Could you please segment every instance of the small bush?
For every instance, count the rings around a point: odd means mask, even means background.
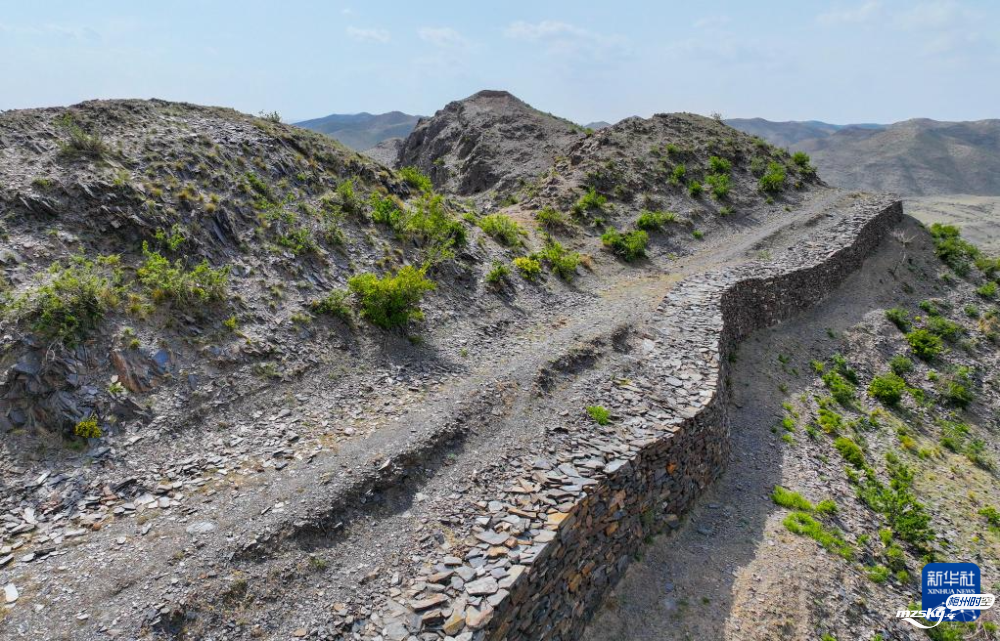
[[[869,386],[868,391],[870,395],[883,403],[890,406],[898,404],[906,387],[906,383],[901,377],[894,373],[891,372],[875,376]]]
[[[875,565],[866,569],[866,571],[869,578],[873,582],[881,584],[887,581],[890,575],[890,569],[882,565]]]
[[[110,154],[110,149],[99,133],[88,134],[73,118],[69,113],[65,113],[57,122],[68,135],[68,140],[60,145],[59,153],[64,157],[69,158],[83,157],[98,160],[102,159]]]
[[[791,159],[794,164],[799,168],[802,169],[808,168],[810,165],[810,158],[808,154],[801,151],[797,151],[792,154]]]
[[[373,222],[387,226],[398,231],[402,230],[404,219],[404,213],[393,199],[389,197],[382,198],[377,193],[372,193],[369,199],[369,204],[371,208],[371,215]]]
[[[535,218],[541,227],[547,230],[552,231],[559,229],[564,229],[568,227],[570,223],[569,218],[562,212],[551,207],[547,207],[535,213]]]
[[[849,438],[841,436],[835,439],[834,446],[845,460],[856,468],[861,469],[865,468],[865,460],[863,452],[859,446],[854,441]]]
[[[350,306],[347,301],[350,292],[343,290],[333,290],[326,297],[310,302],[310,308],[315,313],[329,315],[347,321],[352,320],[352,311]]]
[[[838,533],[825,527],[808,513],[799,511],[789,514],[783,521],[784,526],[793,533],[810,537],[823,547],[849,560],[853,558],[853,551],[850,544],[846,543]]]
[[[964,276],[968,274],[974,261],[981,255],[978,248],[962,239],[958,228],[954,226],[935,223],[930,226],[930,232],[935,245],[935,254],[958,274]]]
[[[400,169],[398,173],[405,183],[425,194],[430,194],[433,190],[433,183],[429,177],[414,166],[408,166]]]
[[[34,320],[33,329],[46,338],[59,340],[68,345],[73,345],[84,338],[95,328],[108,312],[119,304],[123,291],[118,256],[105,256],[92,260],[80,256],[72,258],[67,267],[55,262],[48,270],[50,278],[46,283],[13,300],[7,313],[15,319],[23,318]],[[4,309],[0,303],[0,313]]]
[[[704,190],[702,184],[696,180],[692,180],[688,185],[688,192],[690,196],[695,198],[700,197]]]
[[[666,223],[677,221],[677,215],[673,212],[642,211],[635,224],[638,229],[646,231],[656,231],[661,230]]]
[[[148,245],[144,240],[142,250],[146,261],[135,271],[139,282],[149,290],[150,296],[154,301],[170,300],[179,305],[192,306],[225,300],[228,290],[228,280],[230,269],[228,266],[213,270],[205,259],[191,270],[185,269],[180,260],[173,264],[157,252],[149,250]]]
[[[728,196],[730,189],[730,176],[727,174],[711,174],[706,177],[706,184],[710,187],[713,198],[720,200]]]
[[[894,307],[885,311],[886,318],[896,326],[900,331],[905,332],[909,331],[911,324],[908,312],[904,309],[898,307]]]
[[[904,376],[904,375],[912,372],[914,368],[913,362],[908,358],[902,355],[896,355],[891,359],[889,364],[892,372],[898,376]]]
[[[985,518],[990,529],[996,533],[1000,534],[1000,512],[994,507],[988,506],[979,510],[978,514]]]
[[[541,265],[538,260],[528,257],[517,257],[513,262],[515,267],[523,278],[530,281],[536,280],[541,274]]]
[[[634,230],[623,233],[613,228],[607,228],[601,238],[603,245],[610,250],[617,256],[628,262],[633,261],[644,256],[646,247],[648,243],[648,235],[646,231],[640,230]]]
[[[669,179],[670,185],[679,186],[684,182],[686,173],[686,166],[683,164],[678,164],[672,169]]]
[[[506,280],[510,273],[510,269],[501,263],[499,262],[494,262],[491,268],[485,278],[486,282],[492,285],[497,285]]]
[[[610,413],[605,407],[598,405],[593,406],[588,406],[586,410],[589,416],[600,425],[607,425],[610,421]]]
[[[405,326],[411,321],[420,321],[424,317],[419,305],[425,293],[435,289],[435,284],[425,277],[425,269],[417,269],[411,266],[403,266],[395,275],[379,277],[369,273],[352,277],[348,282],[349,289],[358,298],[362,316],[377,326],[386,329]]]
[[[821,429],[828,434],[837,434],[843,423],[841,415],[826,407],[821,406],[818,411],[817,422]]]
[[[91,416],[78,422],[74,428],[74,434],[79,437],[84,438],[102,438],[102,431],[99,426],[96,416],[92,415]]]
[[[766,193],[773,193],[783,190],[786,179],[786,171],[783,165],[773,161],[768,164],[766,172],[760,178],[758,182],[760,190]]]
[[[816,512],[823,515],[832,515],[837,513],[838,508],[835,502],[831,499],[825,499],[816,504],[815,509]]]
[[[729,160],[716,156],[710,156],[709,161],[709,169],[713,174],[722,175],[729,175],[732,166]]]
[[[941,353],[943,347],[941,339],[936,335],[925,329],[916,329],[908,333],[905,337],[915,356],[928,362]]]
[[[974,395],[962,382],[951,379],[945,382],[941,395],[942,398],[947,404],[965,409],[974,399]]]
[[[787,489],[781,486],[775,486],[771,496],[775,504],[789,509],[807,512],[813,511],[814,505],[798,493]]]
[[[485,216],[479,220],[479,225],[482,230],[503,245],[511,247],[521,246],[521,236],[525,233],[520,225],[508,216],[500,213],[496,213]]]
[[[850,405],[854,400],[855,389],[853,384],[846,379],[839,373],[835,371],[828,371],[822,377],[823,382],[830,392],[834,399],[843,405]]]
[[[932,333],[950,342],[954,342],[961,336],[964,331],[963,327],[959,324],[940,316],[934,316],[927,319],[926,325],[926,329]]]
[[[550,238],[546,240],[545,248],[540,253],[540,257],[549,263],[552,270],[559,277],[564,280],[571,280],[576,273],[576,270],[581,260],[579,253],[566,250],[559,242]]]
[[[572,206],[572,213],[577,216],[584,216],[594,212],[602,212],[606,204],[606,197],[597,193],[596,188],[591,188]]]
[[[988,281],[976,289],[977,294],[988,299],[993,299],[997,297],[998,284],[994,281]]]

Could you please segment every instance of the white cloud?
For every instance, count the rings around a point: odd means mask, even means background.
[[[601,60],[624,55],[629,52],[628,42],[623,36],[602,34],[565,22],[547,20],[536,23],[517,21],[510,24],[504,31],[504,36],[511,39],[547,43],[547,54],[596,60]]]
[[[346,28],[347,35],[354,40],[364,42],[387,43],[390,39],[390,35],[388,31],[381,29],[364,29],[353,27]]]
[[[881,16],[882,8],[882,4],[877,0],[869,0],[860,5],[849,7],[841,7],[821,14],[817,17],[817,21],[822,24],[832,26],[846,24],[851,24],[856,25],[869,23],[875,20]]]
[[[455,30],[447,27],[435,28],[426,27],[419,29],[418,34],[421,39],[436,46],[444,48],[467,48],[471,45],[470,41]]]

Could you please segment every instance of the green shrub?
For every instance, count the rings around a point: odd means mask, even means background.
[[[596,188],[591,188],[572,206],[572,213],[577,216],[584,216],[594,212],[602,212],[606,204],[606,197],[597,193]]]
[[[874,377],[868,388],[869,394],[883,403],[887,405],[896,405],[901,399],[906,387],[905,381],[895,373],[889,372]]]
[[[949,378],[945,383],[941,394],[942,398],[947,404],[961,408],[966,408],[974,399],[974,395],[963,383]]]
[[[781,486],[775,486],[772,495],[772,500],[779,506],[794,510],[809,512],[813,511],[814,505],[798,493],[787,489]]]
[[[648,233],[642,230],[633,230],[623,233],[609,226],[601,237],[603,245],[610,250],[617,256],[628,262],[635,260],[644,256],[646,247],[648,243]]]
[[[315,313],[329,315],[349,322],[352,318],[352,311],[347,301],[349,296],[349,292],[345,290],[332,290],[328,295],[321,299],[315,300],[310,303],[311,310]]]
[[[856,372],[852,369],[844,356],[836,352],[831,358],[832,363],[835,371],[845,378],[845,379],[855,386],[858,382],[858,377]]]
[[[758,182],[760,190],[766,193],[772,193],[780,191],[784,188],[786,177],[786,171],[783,165],[773,161],[768,164],[766,172],[760,178]]]
[[[669,179],[670,185],[679,186],[684,182],[686,173],[686,166],[683,164],[678,164],[672,169]]]
[[[102,136],[97,132],[89,134],[76,122],[71,114],[65,113],[57,120],[57,124],[67,133],[69,139],[60,144],[59,153],[64,157],[69,158],[84,157],[96,160],[102,159],[110,154],[110,149],[104,141]]]
[[[538,260],[528,257],[517,257],[513,262],[515,267],[524,279],[531,281],[536,280],[541,274],[541,265]]]
[[[921,544],[933,539],[935,535],[930,525],[930,518],[924,506],[918,502],[910,490],[913,482],[913,471],[890,452],[886,456],[890,484],[887,488],[870,472],[858,490],[859,497],[870,507],[885,516],[892,529],[900,538],[915,544]]]
[[[992,299],[996,298],[998,286],[996,282],[992,281],[988,281],[976,289],[977,294],[985,298]]]
[[[711,189],[712,196],[716,199],[721,200],[728,196],[730,189],[730,176],[727,174],[711,174],[706,177],[706,182]]]
[[[988,506],[979,510],[978,514],[985,517],[989,528],[994,532],[1000,534],[1000,512],[994,507]]]
[[[154,235],[155,240],[162,246],[171,251],[176,252],[180,247],[187,240],[186,235],[186,230],[182,225],[173,224],[169,232],[158,228]]]
[[[24,319],[33,321],[33,330],[48,339],[55,339],[71,346],[85,338],[100,322],[108,312],[118,306],[123,291],[118,255],[99,257],[93,260],[78,256],[71,258],[67,267],[55,262],[48,270],[49,280],[12,301],[7,315],[17,320]],[[4,308],[0,302],[0,313]]]
[[[732,166],[729,160],[716,156],[710,156],[709,161],[709,169],[713,174],[724,175],[729,175]]]
[[[808,154],[801,151],[797,151],[792,154],[791,159],[796,166],[801,169],[806,169],[810,167],[810,158]]]
[[[940,338],[926,329],[916,329],[908,333],[905,337],[913,352],[917,357],[923,360],[929,361],[941,353],[943,346]]]
[[[550,207],[546,207],[535,213],[535,218],[541,227],[550,231],[567,228],[570,223],[569,218],[562,212]]]
[[[666,223],[677,221],[677,215],[673,212],[665,212],[651,211],[643,210],[637,219],[635,225],[638,229],[646,231],[657,231],[663,228]]]
[[[968,274],[975,259],[980,256],[979,250],[973,245],[963,240],[957,227],[938,223],[933,223],[929,229],[935,246],[935,254],[958,274],[963,276]]]
[[[825,499],[816,504],[815,509],[816,512],[823,515],[832,515],[837,513],[838,508],[835,502],[831,499]]]
[[[610,413],[605,407],[598,405],[593,406],[588,406],[586,410],[589,416],[600,425],[607,425],[610,421]]]
[[[402,230],[405,217],[403,212],[394,200],[388,196],[384,198],[373,192],[369,199],[369,204],[371,208],[371,215],[373,222],[387,226],[398,231]]]
[[[910,359],[902,355],[896,355],[891,359],[889,364],[892,371],[894,373],[898,376],[903,376],[913,371],[914,365]]]
[[[485,278],[486,282],[492,285],[496,285],[506,280],[510,273],[510,269],[500,262],[494,262],[491,268]]]
[[[180,259],[173,264],[157,252],[149,250],[148,245],[144,240],[142,250],[146,260],[136,271],[137,278],[142,285],[146,287],[152,300],[157,302],[170,300],[179,305],[195,307],[202,304],[221,301],[226,298],[228,291],[229,266],[213,269],[205,259],[191,270],[185,269]]]
[[[361,315],[375,325],[384,329],[406,326],[411,320],[419,321],[424,317],[419,306],[425,292],[435,289],[435,284],[425,277],[425,269],[418,269],[411,266],[403,266],[395,275],[379,277],[370,273],[355,276],[348,280],[349,289],[358,299],[361,310]]]
[[[448,259],[453,256],[452,247],[466,243],[466,229],[462,222],[453,217],[445,208],[443,198],[439,195],[426,194],[415,202],[415,206],[411,207],[405,215],[403,226],[405,235],[424,246],[427,250],[429,262]]]
[[[518,223],[505,214],[496,213],[485,216],[479,220],[479,226],[483,231],[503,245],[511,247],[521,246],[521,237],[525,232]]]
[[[954,342],[961,336],[964,331],[962,326],[941,316],[934,316],[927,319],[926,324],[926,329],[932,333],[950,342]]]
[[[911,325],[908,312],[904,309],[898,307],[894,307],[885,311],[886,318],[896,326],[900,331],[905,332],[909,331]]]
[[[337,186],[336,193],[338,200],[343,211],[353,215],[357,215],[361,213],[361,204],[355,192],[353,181],[349,179],[343,181]]]
[[[799,511],[789,514],[783,521],[783,525],[792,533],[809,537],[813,539],[823,547],[849,560],[853,558],[853,551],[850,544],[846,543],[838,533],[825,527],[806,512]]]
[[[964,308],[964,313],[970,318],[979,318],[980,314],[979,310],[976,306],[972,305],[966,305]]]
[[[839,373],[835,371],[828,371],[822,377],[823,382],[830,392],[834,399],[843,405],[850,405],[854,400],[855,389],[853,384],[846,379]]]
[[[696,180],[692,180],[688,185],[688,191],[689,195],[696,198],[700,196],[703,192],[703,187],[701,183]]]
[[[73,431],[76,436],[83,438],[102,438],[102,431],[99,426],[96,416],[92,415],[91,416],[78,422],[75,426]]]
[[[579,253],[566,250],[559,242],[550,238],[546,240],[545,248],[540,253],[540,257],[549,263],[552,270],[559,277],[564,280],[571,280],[576,273],[576,269],[580,262],[580,257]]]
[[[824,432],[828,434],[834,434],[838,433],[843,424],[841,415],[832,410],[827,407],[821,406],[818,410],[817,419],[817,423]]]
[[[845,460],[856,468],[861,469],[865,468],[865,460],[863,452],[859,446],[854,441],[849,438],[841,436],[835,439],[834,446]]]
[[[767,162],[763,157],[756,156],[751,159],[749,168],[752,174],[759,177],[764,174],[767,168]]]
[[[418,190],[424,194],[430,194],[433,190],[433,183],[429,177],[414,166],[409,166],[399,169],[398,174],[406,184]]]
[[[887,581],[890,575],[890,569],[882,565],[876,565],[865,569],[870,580],[876,583],[883,583]]]

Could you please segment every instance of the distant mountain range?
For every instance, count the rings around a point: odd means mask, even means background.
[[[831,184],[842,188],[873,191],[886,191],[913,196],[948,194],[1000,195],[1000,119],[965,122],[945,122],[926,119],[914,119],[888,125],[870,124],[835,125],[816,121],[796,122],[774,122],[755,118],[726,120],[728,124],[739,130],[758,136],[776,145],[810,154],[822,178]]]
[[[945,122],[926,119],[915,119],[887,125],[870,123],[839,125],[816,121],[775,122],[758,118],[725,120],[726,124],[744,132],[760,137],[775,145],[810,154],[822,178],[832,185],[848,189],[893,192],[909,196],[922,196],[946,194],[1000,195],[1000,119],[965,122]],[[355,150],[364,152],[384,164],[391,165],[420,120],[420,116],[395,111],[383,114],[335,114],[294,124],[329,135]],[[606,121],[596,121],[584,126],[596,130],[611,126]]]
[[[382,141],[393,138],[405,138],[413,129],[421,117],[396,111],[382,114],[371,114],[366,112],[355,114],[332,114],[324,117],[293,123],[297,126],[329,135],[356,151],[363,151],[376,146]]]

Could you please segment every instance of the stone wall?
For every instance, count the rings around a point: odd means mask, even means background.
[[[750,332],[778,323],[820,301],[861,265],[903,213],[899,202],[874,208],[861,206],[834,229],[836,234],[819,237],[784,254],[776,264],[747,266],[725,273],[709,273],[682,283],[661,305],[663,335],[655,343],[665,358],[661,368],[665,387],[682,388],[689,402],[676,404],[676,417],[664,419],[662,428],[628,441],[627,454],[607,463],[583,484],[560,466],[555,482],[584,488],[574,506],[557,521],[525,532],[553,532],[537,538],[545,544],[525,560],[522,572],[516,572],[504,598],[493,608],[487,625],[474,636],[497,640],[576,639],[608,588],[616,582],[647,536],[671,524],[723,470],[729,455],[728,388],[728,356]],[[693,363],[698,371],[682,380],[697,384],[676,386],[675,370]]]

